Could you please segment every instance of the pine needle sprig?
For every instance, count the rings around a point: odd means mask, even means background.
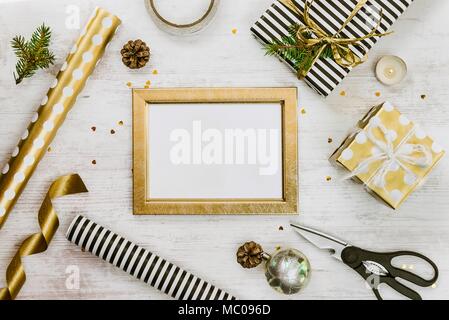
[[[33,33],[30,40],[27,42],[23,36],[17,36],[12,39],[11,45],[18,59],[16,66],[16,73],[14,73],[14,77],[17,84],[21,83],[23,79],[33,76],[38,69],[45,69],[54,64],[55,58],[54,54],[49,49],[51,37],[51,28],[42,23]]]
[[[316,49],[307,47],[298,42],[297,33],[300,26],[297,24],[293,24],[290,28],[288,36],[284,36],[281,40],[276,39],[265,45],[266,55],[277,55],[285,60],[291,62],[296,70],[308,70],[311,66],[317,54]],[[325,58],[333,58],[332,49],[328,45],[319,56]],[[312,35],[308,33],[307,37],[312,37]]]

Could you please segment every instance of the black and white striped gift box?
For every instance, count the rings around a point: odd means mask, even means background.
[[[72,222],[66,234],[68,240],[86,250],[121,269],[126,272],[176,299],[183,300],[236,300],[233,296],[188,272],[163,259],[147,250],[135,244],[82,216],[78,215]]]
[[[382,21],[378,29],[379,32],[386,32],[399,17],[409,6],[414,0],[370,0],[340,34],[349,38],[363,36],[369,33],[380,17],[382,11]],[[274,40],[279,40],[288,35],[290,26],[294,24],[304,23],[302,14],[298,14],[286,6],[280,1],[276,1],[251,28],[252,33],[263,43],[267,44]],[[359,0],[315,0],[310,11],[310,16],[322,29],[331,34],[335,34],[340,28],[357,4]],[[321,95],[327,96],[334,90],[350,71],[350,69],[341,67],[334,60],[321,58],[314,65],[305,79],[306,83]],[[353,48],[354,53],[361,57],[370,50],[377,40],[375,37],[361,41],[361,48]],[[300,13],[304,12],[304,5],[307,0],[293,0]],[[294,64],[290,61],[284,61],[293,68]]]

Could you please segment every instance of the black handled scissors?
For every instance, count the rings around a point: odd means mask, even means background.
[[[380,253],[368,251],[354,246],[334,237],[319,231],[303,226],[296,224],[291,224],[295,231],[318,248],[329,250],[333,257],[349,266],[365,279],[365,281],[369,284],[378,300],[383,300],[379,290],[379,284],[386,284],[407,298],[414,300],[421,300],[422,298],[418,293],[396,280],[398,277],[421,287],[428,287],[433,285],[436,281],[438,277],[438,269],[434,262],[425,256],[415,252],[409,251],[402,251],[387,253]],[[393,266],[391,261],[395,258],[401,256],[411,256],[421,259],[430,264],[434,271],[433,279],[427,280],[411,272]]]

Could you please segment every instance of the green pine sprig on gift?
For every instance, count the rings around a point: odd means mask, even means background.
[[[26,41],[24,37],[19,35],[13,38],[11,42],[11,45],[18,59],[16,66],[16,72],[14,76],[16,84],[21,83],[23,79],[33,76],[38,69],[45,69],[54,64],[55,56],[49,49],[51,37],[51,28],[43,24],[36,29],[32,35],[30,40]]]
[[[276,39],[265,45],[266,55],[277,55],[284,59],[293,63],[294,67],[297,71],[304,70],[309,70],[313,63],[317,54],[316,50],[317,47],[308,48],[299,42],[297,37],[297,33],[300,27],[298,24],[293,24],[290,28],[288,36],[284,36],[281,40]],[[319,56],[323,58],[333,58],[333,53],[331,48],[328,45]],[[312,35],[310,33],[305,36],[311,39]]]

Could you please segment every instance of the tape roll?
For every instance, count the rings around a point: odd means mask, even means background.
[[[194,21],[187,23],[178,23],[175,21],[171,21],[166,18],[162,16],[158,10],[154,0],[144,0],[148,11],[153,20],[157,27],[166,32],[176,35],[187,35],[196,33],[200,31],[206,27],[212,20],[216,13],[220,0],[210,0],[210,4],[204,14],[198,19]]]

